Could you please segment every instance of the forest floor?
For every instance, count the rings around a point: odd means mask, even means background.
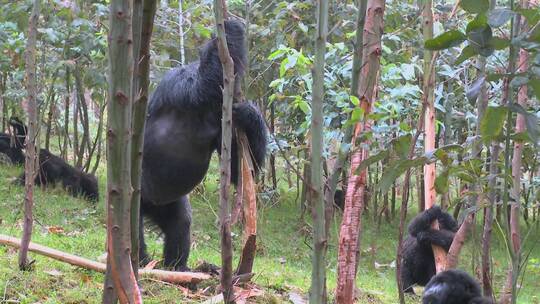
[[[310,224],[300,220],[300,206],[295,202],[296,192],[284,183],[276,195],[262,194],[259,204],[258,250],[254,267],[258,298],[250,298],[249,302],[264,303],[287,303],[290,297],[306,296],[310,284],[311,254]],[[104,275],[72,266],[35,254],[30,255],[35,261],[33,271],[20,272],[17,267],[17,251],[0,245],[0,303],[100,303]],[[95,260],[104,254],[105,234],[105,172],[100,172],[100,203],[90,203],[69,196],[60,188],[35,191],[35,221],[33,241],[63,251]],[[357,284],[362,292],[359,303],[397,303],[395,276],[395,250],[397,242],[398,220],[394,219],[389,223],[383,221],[379,229],[371,214],[363,219],[362,249]],[[210,174],[190,197],[193,206],[192,247],[189,264],[194,268],[201,260],[220,265],[219,237],[217,224],[218,204],[218,174]],[[0,233],[20,237],[22,225],[23,188],[11,184],[12,180],[22,172],[22,168],[0,165]],[[145,303],[196,303],[204,301],[217,285],[217,280],[201,284],[198,291],[192,292],[182,287],[146,279],[141,282]],[[524,275],[521,277],[518,303],[540,303],[540,233],[537,227],[531,233],[525,243],[525,252],[529,254]],[[504,281],[507,257],[499,232],[494,228],[493,255],[495,288],[500,287]],[[338,213],[332,223],[328,254],[328,284],[331,297],[335,288],[337,247],[336,238],[341,218]],[[469,237],[461,257],[461,267],[471,273],[479,263],[480,227],[475,230],[476,238]],[[162,241],[157,233],[147,230],[147,241],[150,253],[157,259],[161,254]],[[236,258],[241,248],[242,234],[239,227],[235,227],[233,238]],[[407,303],[419,303],[419,297],[409,297]],[[217,172],[215,162],[209,172]],[[415,212],[411,207],[409,216]]]

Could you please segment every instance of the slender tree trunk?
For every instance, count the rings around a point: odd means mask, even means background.
[[[521,262],[521,239],[519,227],[520,210],[521,206],[520,200],[521,196],[522,157],[523,151],[523,142],[514,141],[514,147],[512,163],[512,188],[510,194],[512,201],[510,208],[510,235],[511,263],[508,271],[505,289],[505,293],[501,299],[501,303],[507,303],[511,301],[512,304],[516,303],[517,295],[517,288],[519,273]],[[528,52],[522,49],[519,51],[518,68],[517,73],[522,73],[528,71]],[[527,107],[527,86],[525,85],[519,88],[517,99],[517,103],[523,107]],[[517,114],[515,129],[516,134],[526,131],[525,118],[523,114]],[[524,8],[528,8],[528,0],[520,0],[520,6]],[[521,31],[525,31],[527,27],[525,21],[520,26]],[[519,17],[514,22],[520,24]]]
[[[184,19],[183,4],[183,0],[178,0],[178,6],[179,4],[178,13],[179,32],[179,36],[180,42],[179,40],[180,56],[180,64],[183,65],[185,64],[185,57],[184,36]]]
[[[325,197],[325,203],[327,207],[327,219],[329,218],[328,213],[332,214],[333,210],[334,195],[335,195],[337,185],[341,174],[346,174],[345,170],[343,170],[349,154],[349,146],[351,142],[353,133],[353,126],[349,126],[344,131],[344,135],[338,152],[337,159],[325,184],[325,189],[324,193]],[[357,12],[356,29],[355,42],[353,58],[353,63],[350,95],[359,98],[358,87],[360,74],[363,60],[364,40],[364,29],[367,0],[357,0],[358,14]],[[344,178],[341,184],[346,185],[346,181]],[[329,229],[327,229],[325,233],[329,234]],[[325,224],[329,227],[330,221]]]
[[[47,95],[48,96],[49,106],[47,117],[47,123],[45,137],[45,149],[49,150],[50,146],[50,138],[53,122],[53,118],[56,107],[56,95],[55,93],[54,86],[59,70],[60,69],[56,69],[52,78],[51,84]]]
[[[223,90],[222,119],[222,142],[220,158],[220,218],[221,252],[222,263],[221,276],[221,287],[225,304],[234,303],[234,295],[232,277],[232,263],[233,255],[230,222],[230,209],[229,205],[230,191],[231,158],[232,120],[232,107],[235,88],[234,64],[230,55],[227,44],[225,32],[224,21],[228,16],[227,8],[225,0],[214,0],[214,11],[218,36],[218,47],[219,57],[223,67]]]
[[[141,188],[141,174],[144,132],[146,117],[149,92],[150,45],[157,4],[155,0],[143,0],[136,0],[134,3],[134,20],[133,24],[134,40],[134,58],[138,58],[134,63],[134,72],[132,95],[134,101],[133,108],[133,113],[131,158],[131,181],[133,190],[133,194],[131,204],[132,211],[131,226],[131,235],[132,247],[131,258],[135,274],[137,275],[137,267],[139,260],[139,227]]]
[[[90,149],[89,139],[90,137],[89,132],[89,127],[88,106],[85,98],[84,89],[80,67],[76,64],[74,71],[75,83],[77,95],[76,97],[77,103],[77,108],[74,113],[75,117],[79,117],[81,121],[83,128],[83,133],[80,142],[78,140],[78,134],[76,142],[79,149],[75,151],[76,159],[75,166],[78,168],[82,168],[83,166],[84,155],[86,150]],[[75,127],[78,128],[78,122]]]
[[[131,141],[132,107],[133,58],[132,31],[132,0],[112,0],[110,6],[109,61],[109,92],[107,132],[107,236],[107,273],[103,298],[103,303],[114,303],[116,296],[121,303],[142,303],[142,299],[131,261],[131,200],[132,196],[131,183]]]
[[[23,221],[23,232],[18,262],[20,270],[27,270],[31,264],[28,260],[28,249],[31,239],[33,224],[33,204],[34,200],[33,195],[35,172],[36,174],[37,153],[36,140],[38,128],[38,117],[37,94],[38,92],[36,80],[36,50],[37,30],[40,12],[41,0],[34,0],[32,12],[29,19],[28,32],[28,38],[26,47],[25,58],[26,65],[25,69],[26,79],[26,86],[28,97],[28,106],[27,110],[28,116],[28,131],[26,139],[25,178],[24,218]]]
[[[425,120],[425,131],[424,144],[425,152],[428,153],[435,149],[435,118],[436,114],[434,106],[435,70],[434,69],[434,54],[431,50],[424,49],[423,80],[423,101],[426,105]],[[435,163],[424,165],[424,189],[425,209],[429,209],[436,203],[435,176],[436,172]],[[422,11],[423,35],[424,41],[428,40],[433,38],[433,23],[432,0],[422,0],[420,4]],[[437,272],[443,271],[446,264],[446,253],[443,248],[436,246],[432,246],[434,251],[435,261]],[[432,225],[435,230],[439,228],[437,220]]]
[[[270,161],[271,175],[273,190],[277,190],[277,184],[276,167],[276,163],[275,153],[270,154]],[[275,104],[273,101],[270,106],[270,131],[272,135],[272,137],[275,137]]]
[[[70,105],[71,89],[70,91],[71,85],[70,72],[69,68],[66,68],[66,91],[64,107],[64,132],[63,136],[64,138],[62,148],[62,157],[67,160],[68,152],[68,145],[70,141],[69,136],[69,123]]]
[[[313,79],[312,115],[311,120],[311,178],[308,191],[312,209],[313,217],[313,237],[314,245],[313,249],[312,268],[310,295],[310,303],[321,304],[326,303],[327,299],[326,284],[326,255],[327,245],[325,217],[325,203],[323,195],[323,183],[322,179],[323,171],[323,159],[322,155],[323,149],[323,107],[325,90],[324,85],[324,70],[325,64],[326,44],[328,32],[328,0],[319,0],[317,3],[317,31],[315,41],[315,56],[314,65],[312,69]]]
[[[367,171],[357,172],[359,165],[367,158],[368,150],[356,143],[356,138],[363,132],[370,131],[371,123],[368,118],[376,92],[376,86],[380,67],[381,45],[381,39],[383,31],[383,20],[385,5],[385,0],[368,0],[367,4],[364,34],[363,40],[366,46],[363,51],[363,63],[358,81],[358,94],[360,102],[360,106],[365,112],[363,120],[356,125],[352,142],[353,151],[347,187],[343,217],[340,229],[338,251],[338,274],[336,292],[337,303],[349,304],[354,302],[355,281],[359,255],[359,240],[361,232],[361,215],[364,204],[366,187]]]

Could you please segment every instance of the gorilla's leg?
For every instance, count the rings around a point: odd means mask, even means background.
[[[413,280],[414,275],[412,272],[412,267],[408,267],[404,265],[401,270],[401,278],[403,286],[403,291],[406,293],[415,294],[413,288],[415,284],[414,278]]]
[[[139,223],[139,265],[142,266],[146,266],[151,260],[147,253],[147,247],[144,238],[144,222],[142,214],[142,208],[140,212]]]
[[[188,269],[187,264],[190,248],[191,207],[186,196],[182,196],[178,201],[164,205],[152,205],[148,204],[140,206],[144,215],[149,216],[152,221],[160,228],[164,235],[165,241],[163,256],[164,256],[164,266],[179,271],[183,271]]]

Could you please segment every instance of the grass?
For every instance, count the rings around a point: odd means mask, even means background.
[[[306,295],[310,284],[311,253],[310,224],[300,220],[300,207],[295,202],[296,192],[282,184],[276,199],[259,201],[258,251],[254,269],[256,273],[254,282],[266,291],[266,295],[256,301],[260,303],[286,303],[289,291]],[[20,272],[17,267],[17,250],[0,246],[0,303],[100,303],[104,275],[74,267],[31,253],[31,258],[35,260],[33,271]],[[68,196],[61,188],[35,191],[35,221],[33,241],[44,245],[92,259],[97,259],[104,253],[105,235],[105,218],[104,214],[105,194],[105,172],[99,170],[101,197],[100,203],[94,204]],[[360,303],[397,303],[394,262],[397,234],[397,219],[389,223],[383,222],[379,230],[371,216],[364,216],[361,246],[361,257],[357,284],[363,292]],[[205,181],[190,197],[193,206],[192,247],[190,267],[203,260],[220,265],[220,256],[217,217],[218,207],[217,174],[209,174]],[[23,189],[10,183],[23,169],[0,165],[0,233],[21,237]],[[540,303],[538,291],[540,287],[540,234],[537,228],[531,234],[525,244],[525,251],[530,254],[520,288],[518,303]],[[141,283],[144,293],[145,303],[200,303],[200,298],[187,297],[181,287],[144,279]],[[494,229],[493,256],[496,289],[501,287],[504,281],[507,258],[500,235]],[[331,236],[328,253],[328,286],[332,297],[336,279],[337,235],[340,219],[338,214],[331,225]],[[480,236],[469,237],[462,254],[460,266],[471,273],[475,270],[479,260]],[[155,232],[147,231],[149,252],[159,259],[161,253],[162,241]],[[242,234],[239,228],[235,226],[233,239],[236,258],[241,248]],[[419,297],[408,298],[408,303],[419,303]],[[217,172],[215,161],[210,172]],[[481,230],[478,226],[473,235],[479,235]],[[216,282],[205,283],[211,286]]]

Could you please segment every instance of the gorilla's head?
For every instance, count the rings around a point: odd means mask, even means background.
[[[482,297],[482,295],[479,284],[470,275],[463,271],[454,269],[442,272],[433,277],[426,286],[423,295],[423,304],[491,304],[493,303],[491,299]]]

